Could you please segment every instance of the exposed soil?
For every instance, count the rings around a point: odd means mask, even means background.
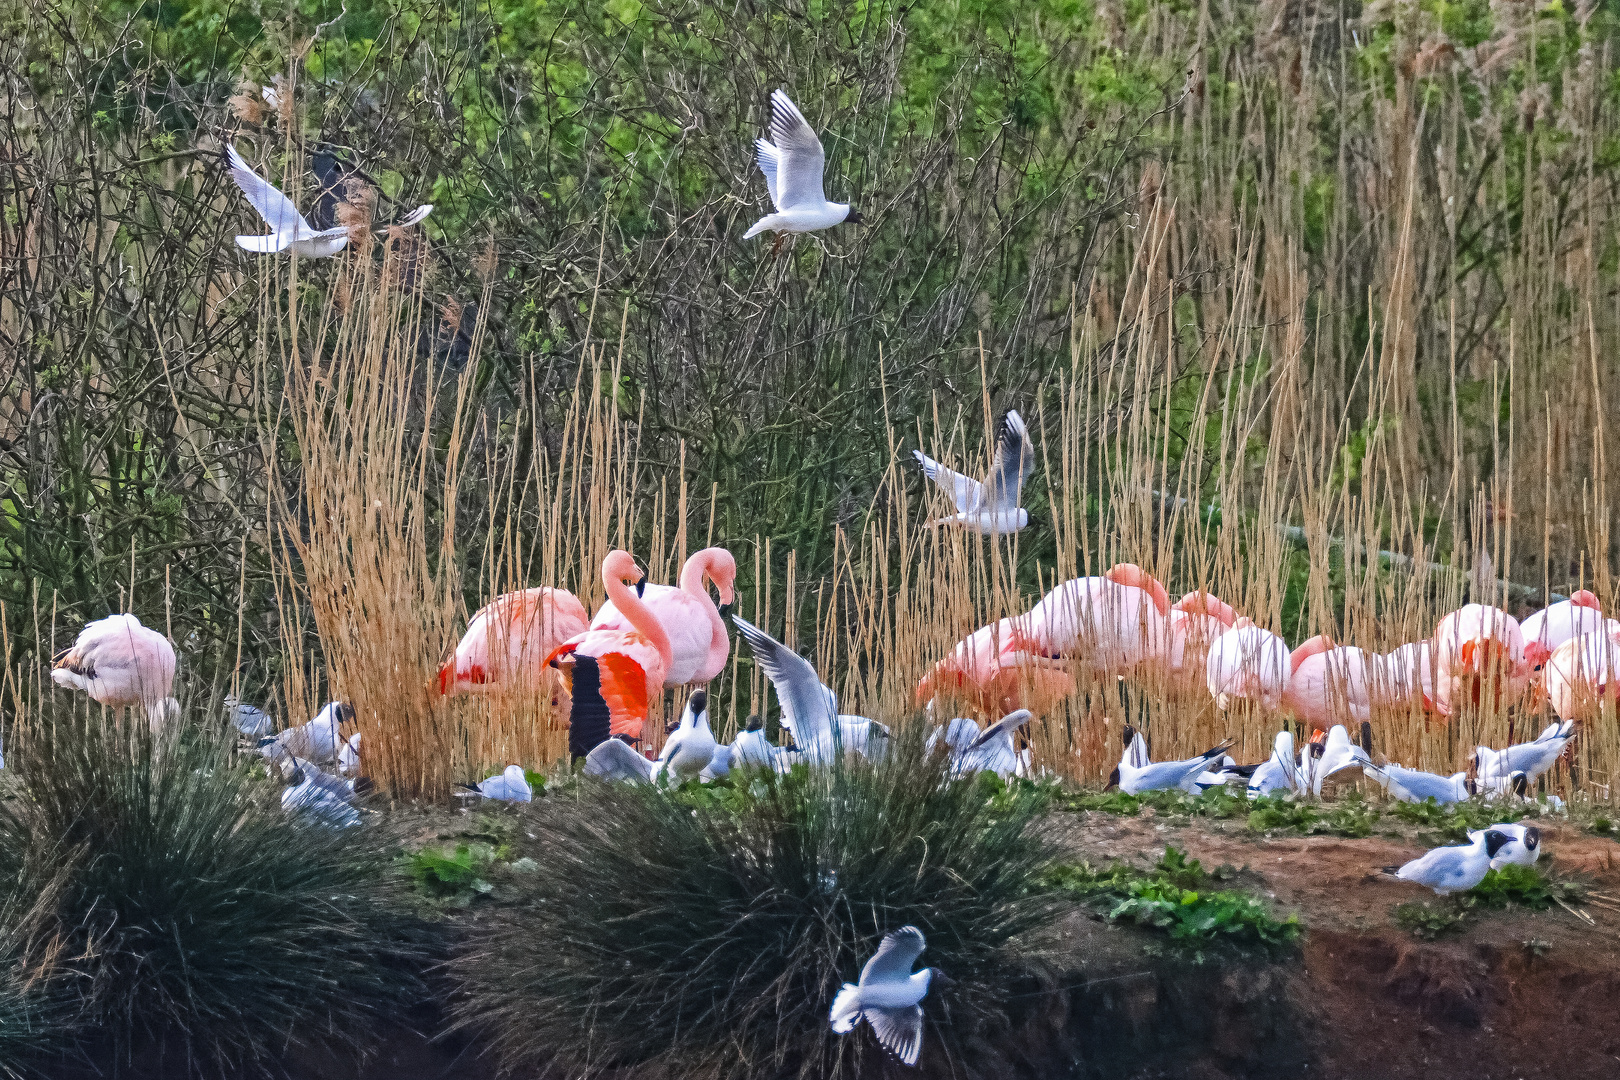
[[[1568,911],[1474,911],[1457,935],[1424,943],[1393,924],[1392,909],[1408,900],[1440,901],[1424,889],[1377,876],[1376,867],[1404,862],[1438,840],[1406,826],[1364,839],[1256,835],[1243,822],[1154,818],[1149,811],[1138,819],[1095,813],[1061,815],[1056,823],[1066,844],[1095,864],[1117,858],[1148,865],[1171,843],[1206,865],[1239,867],[1234,885],[1268,894],[1280,912],[1298,911],[1308,930],[1298,954],[1275,963],[1213,960],[1198,965],[1163,955],[1147,935],[1077,915],[1060,928],[1074,963],[1017,990],[1015,1033],[983,1053],[991,1074],[1026,1080],[1262,1079],[1300,1076],[1339,1080],[1571,1080],[1620,1076],[1620,907],[1600,898],[1620,896],[1620,843],[1543,821],[1544,868],[1589,882],[1597,898],[1582,907],[1592,924]],[[288,1076],[303,1080],[488,1080],[491,1062],[464,1040],[432,1041],[418,1033],[439,1028],[437,1014],[401,1016],[376,1055],[362,1064],[340,1048],[292,1055],[283,1063]],[[179,1074],[173,1064],[153,1055],[115,1074],[145,1080]],[[886,1076],[960,1076],[926,1056],[921,1070],[883,1069]],[[423,818],[419,840],[432,840],[445,823],[437,812]],[[98,1074],[76,1069],[59,1071],[60,1080]]]

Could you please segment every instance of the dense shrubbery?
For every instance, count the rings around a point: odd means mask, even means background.
[[[975,781],[949,781],[939,760],[926,761],[914,747],[887,765],[747,776],[734,773],[724,799],[702,799],[651,787],[584,784],[575,792],[535,806],[544,815],[533,851],[541,870],[524,878],[517,907],[478,924],[474,943],[454,966],[464,993],[463,1022],[490,1030],[506,1065],[552,1060],[582,1072],[654,1061],[676,1074],[830,1077],[853,1074],[863,1056],[855,1039],[838,1040],[827,1029],[827,1009],[840,982],[854,979],[885,933],[910,923],[923,929],[929,944],[922,963],[945,970],[957,983],[928,996],[927,1053],[957,1053],[1000,1017],[1021,936],[1049,922],[1058,901],[1040,882],[1053,850],[1036,829],[1037,800],[994,806]]]
[[[397,882],[371,831],[332,831],[282,814],[273,789],[250,778],[209,734],[153,739],[143,721],[131,726],[83,707],[57,710],[9,747],[8,766],[19,772],[23,796],[0,807],[0,867],[20,881],[21,895],[47,897],[32,931],[56,942],[56,963],[74,992],[72,1021],[78,1036],[123,1056],[152,1041],[179,1050],[194,1068],[218,1070],[260,1063],[280,1047],[358,1028],[413,985],[409,924],[393,905]]]

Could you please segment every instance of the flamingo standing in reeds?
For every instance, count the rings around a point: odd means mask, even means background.
[[[733,605],[736,564],[733,556],[721,547],[708,547],[692,554],[683,566],[678,587],[648,584],[640,595],[643,603],[659,620],[669,638],[672,656],[664,676],[664,686],[709,682],[722,672],[730,653],[730,641],[720,608]],[[592,630],[629,630],[634,628],[610,598],[589,622]],[[714,583],[721,598],[717,608],[705,584],[705,579]]]
[[[1520,627],[1524,643],[1525,657],[1533,670],[1540,671],[1560,645],[1582,634],[1601,632],[1604,622],[1597,596],[1589,591],[1580,589],[1567,600],[1555,603],[1526,617]]]
[[[545,661],[561,671],[571,699],[570,755],[578,759],[612,735],[634,742],[641,740],[650,700],[660,694],[673,657],[670,639],[659,619],[640,597],[646,580],[630,553],[615,548],[603,561],[602,574],[609,601],[629,624],[629,629],[589,628],[559,645]]]
[[[485,693],[504,688],[550,684],[556,680],[556,673],[545,666],[547,658],[563,642],[585,631],[591,622],[583,604],[567,590],[544,586],[500,595],[475,613],[450,659],[439,670],[439,690],[446,695]]]
[[[1232,629],[1216,638],[1209,650],[1206,661],[1206,684],[1219,709],[1224,710],[1235,700],[1251,701],[1268,713],[1280,709],[1292,670],[1291,654],[1286,642],[1279,636],[1254,624],[1246,617],[1240,617]]]
[[[1054,587],[1019,621],[1024,639],[1042,656],[1076,658],[1103,675],[1125,674],[1151,658],[1164,655],[1170,603],[1163,585],[1135,564],[1118,564],[1102,576],[1073,579]]]
[[[1598,716],[1605,701],[1613,708],[1620,691],[1620,646],[1607,633],[1585,633],[1564,642],[1550,655],[1542,673],[1542,682],[1548,703],[1559,718],[1566,721],[1590,721]]]
[[[1215,639],[1235,625],[1237,614],[1231,606],[1203,591],[1188,592],[1170,608],[1167,624],[1165,662],[1168,674],[1173,681],[1182,684],[1202,684],[1205,678],[1208,652]]]
[[[1384,656],[1380,673],[1382,677],[1375,686],[1375,702],[1381,706],[1396,707],[1408,706],[1415,700],[1426,714],[1436,712],[1431,642],[1423,641],[1401,645]]]
[[[1466,702],[1481,704],[1487,686],[1493,686],[1496,704],[1507,705],[1519,702],[1528,686],[1531,672],[1519,623],[1499,608],[1471,603],[1441,619],[1433,636],[1432,662],[1434,667],[1436,709],[1443,715],[1451,715],[1454,709]]]
[[[142,625],[134,614],[117,614],[86,624],[73,645],[55,660],[51,678],[56,685],[84,690],[90,698],[109,708],[144,707],[154,734],[170,718],[178,715],[179,705],[171,695],[176,667],[176,654],[167,637]]]
[[[950,690],[986,716],[1002,716],[1023,708],[1037,713],[1046,712],[1074,690],[1074,681],[1064,661],[1038,654],[1017,628],[1018,619],[1004,619],[982,627],[962,641],[918,682],[915,698],[920,705]]]
[[[1375,685],[1380,679],[1381,657],[1352,646],[1336,646],[1324,635],[1308,639],[1290,655],[1291,675],[1283,700],[1293,713],[1314,730],[1323,731],[1346,721],[1359,723],[1370,719]]]

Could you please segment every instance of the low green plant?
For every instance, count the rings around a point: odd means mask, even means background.
[[[341,1032],[359,1035],[417,984],[413,974],[418,948],[406,941],[415,924],[399,905],[402,881],[391,871],[381,839],[367,829],[332,830],[283,813],[274,787],[254,780],[233,762],[230,742],[193,728],[159,738],[151,735],[143,718],[128,724],[120,714],[56,707],[26,726],[6,749],[24,796],[0,806],[0,866],[17,868],[25,894],[40,895],[61,874],[39,932],[56,945],[57,966],[74,990],[73,1019],[78,1033],[126,1061],[142,1046],[157,1041],[182,1054],[193,1072],[229,1073],[264,1064],[286,1046]]]
[[[923,930],[929,946],[920,963],[946,971],[955,982],[930,993],[924,1009],[950,1021],[929,1028],[929,1053],[960,1054],[1001,1021],[1010,978],[1022,967],[1028,932],[1048,924],[1069,903],[1041,882],[1055,849],[1034,800],[1016,800],[999,810],[972,779],[954,779],[914,741],[905,739],[880,766],[853,760],[824,768],[742,774],[703,788],[581,782],[574,795],[536,806],[535,840],[524,849],[542,870],[510,878],[511,902],[471,926],[467,949],[453,961],[462,1024],[484,1029],[505,1068],[556,1067],[575,1076],[642,1065],[674,1077],[798,1076],[817,1079],[852,1075],[865,1055],[829,1031],[826,1010],[841,983],[854,980],[885,934],[911,923]]]
[[[1379,812],[1365,801],[1357,792],[1349,792],[1330,806],[1318,806],[1281,796],[1263,796],[1252,801],[1248,819],[1248,829],[1259,832],[1292,831],[1309,835],[1329,835],[1355,838],[1369,836],[1379,817]]]
[[[454,906],[465,906],[478,896],[488,894],[494,888],[485,875],[496,861],[497,849],[481,843],[460,843],[452,849],[430,846],[405,856],[406,870],[420,892],[432,900]]]
[[[1599,815],[1593,818],[1587,827],[1587,831],[1595,835],[1607,837],[1617,836],[1618,831],[1613,820],[1606,816]]]
[[[1219,885],[1232,879],[1235,873],[1229,866],[1206,872],[1198,860],[1187,860],[1185,853],[1172,846],[1152,869],[1145,872],[1120,862],[1100,870],[1083,863],[1054,866],[1048,873],[1047,884],[1076,896],[1112,922],[1124,923],[1164,934],[1174,943],[1201,958],[1204,950],[1218,946],[1277,953],[1295,946],[1303,930],[1297,914],[1277,919],[1263,902],[1252,895]]]
[[[1545,910],[1557,904],[1577,902],[1584,898],[1585,888],[1580,883],[1550,879],[1534,867],[1509,864],[1488,871],[1480,883],[1464,895],[1471,905],[1497,909],[1519,907],[1535,910]]]
[[[1207,817],[1217,819],[1232,818],[1245,811],[1248,806],[1244,795],[1228,786],[1217,786],[1192,794],[1175,788],[1132,794],[1116,789],[1103,792],[1085,792],[1071,793],[1061,799],[1060,804],[1066,809],[1078,811],[1094,811],[1126,816],[1137,816],[1146,808],[1158,814]]]
[[[1445,904],[1435,905],[1425,901],[1413,901],[1398,905],[1394,908],[1393,917],[1398,926],[1420,939],[1431,941],[1447,935],[1460,932],[1466,920],[1465,908],[1457,904]]]
[[[1523,809],[1507,803],[1490,803],[1473,799],[1442,805],[1431,797],[1421,802],[1394,802],[1390,808],[1391,814],[1399,820],[1436,830],[1444,840],[1457,842],[1465,841],[1469,831],[1481,829],[1493,823],[1516,822],[1526,814]]]

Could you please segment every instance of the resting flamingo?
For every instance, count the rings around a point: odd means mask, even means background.
[[[1415,700],[1426,714],[1436,712],[1431,642],[1423,641],[1401,645],[1384,656],[1380,672],[1381,678],[1375,687],[1375,704],[1388,707],[1406,707]]]
[[[1520,627],[1524,643],[1525,657],[1533,670],[1540,670],[1559,646],[1579,635],[1601,631],[1604,622],[1598,599],[1592,592],[1583,589],[1576,592],[1567,600],[1555,603],[1526,617]]]
[[[1125,563],[1114,566],[1104,576],[1073,579],[1054,587],[1020,621],[1023,636],[1039,654],[1054,657],[1075,655],[1103,674],[1123,674],[1155,656],[1163,656],[1170,608],[1167,592],[1159,581],[1134,564]]]
[[[178,715],[179,705],[171,695],[176,667],[176,654],[166,636],[143,626],[134,614],[117,614],[86,624],[71,648],[62,653],[53,666],[52,679],[59,686],[81,689],[101,705],[115,708],[144,707],[154,734],[170,718]]]
[[[1317,732],[1348,721],[1358,724],[1371,718],[1374,685],[1379,679],[1382,658],[1356,647],[1335,645],[1326,636],[1320,635],[1307,640],[1291,654],[1291,675],[1283,700],[1299,719]]]
[[[661,622],[640,597],[646,579],[629,553],[615,548],[604,560],[601,571],[609,600],[629,623],[630,629],[587,629],[558,646],[545,662],[560,669],[570,693],[571,709],[569,744],[571,757],[580,758],[610,736],[621,736],[632,743],[641,740],[650,700],[660,694],[672,657],[671,642]]]
[[[1548,702],[1560,720],[1587,722],[1597,718],[1606,699],[1613,709],[1620,687],[1620,646],[1605,633],[1586,633],[1564,642],[1550,655],[1543,672],[1543,684]]]
[[[1530,665],[1526,658],[1521,629],[1516,620],[1499,608],[1471,603],[1441,619],[1434,633],[1432,659],[1434,667],[1436,709],[1447,717],[1466,700],[1481,704],[1485,684],[1493,682],[1498,705],[1514,704],[1521,699],[1529,683]]]
[[[1038,713],[1046,712],[1074,690],[1074,682],[1064,661],[1031,652],[1014,619],[1001,619],[974,632],[961,642],[920,680],[915,694],[918,705],[933,700],[938,694],[953,690],[972,707],[987,716],[1003,716],[1023,708]]]
[[[681,572],[679,587],[648,584],[640,595],[645,606],[658,618],[670,640],[672,657],[664,674],[664,686],[671,687],[694,683],[706,683],[720,675],[729,657],[730,643],[723,617],[704,584],[705,578],[713,582],[719,593],[722,608],[734,604],[735,558],[723,548],[709,547],[694,553],[686,561]],[[590,629],[630,630],[634,628],[610,598],[590,621]]]
[[[1231,606],[1203,591],[1188,592],[1172,607],[1168,617],[1165,660],[1169,677],[1177,682],[1202,684],[1205,678],[1208,652],[1213,641],[1235,624],[1237,616]]]
[[[1226,710],[1234,700],[1248,700],[1267,712],[1275,712],[1281,705],[1292,670],[1290,650],[1281,637],[1252,623],[1247,617],[1240,617],[1232,629],[1216,638],[1211,645],[1206,662],[1206,684],[1219,709]]]
[[[584,606],[571,592],[558,588],[545,586],[499,595],[475,613],[451,658],[439,670],[439,690],[446,695],[479,693],[557,678],[544,664],[559,644],[587,630],[589,618]]]

